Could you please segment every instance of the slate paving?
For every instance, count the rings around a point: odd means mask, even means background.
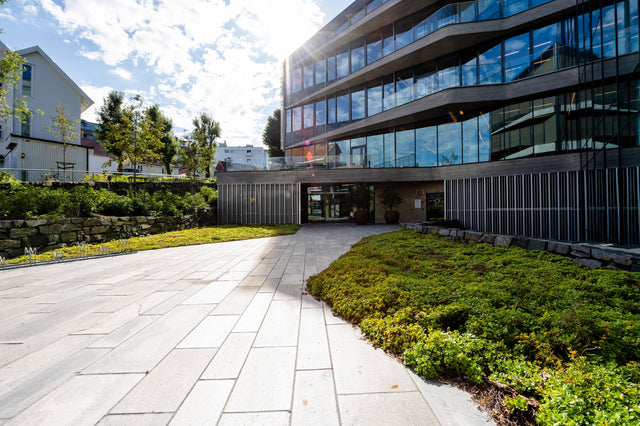
[[[121,256],[0,271],[0,425],[206,425],[484,425],[492,423],[463,391],[442,384],[423,381],[395,359],[372,347],[352,325],[333,315],[329,308],[306,293],[303,285],[309,276],[324,269],[363,237],[396,230],[397,226],[304,225],[296,235],[140,252]]]

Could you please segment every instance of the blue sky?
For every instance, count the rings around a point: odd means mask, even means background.
[[[0,10],[0,26],[4,31],[0,38],[8,47],[18,49],[39,45],[96,103],[82,115],[86,120],[95,121],[95,112],[102,104],[104,96],[112,89],[125,92],[126,96],[142,95],[147,104],[157,103],[174,122],[178,136],[191,129],[191,119],[205,111],[221,123],[223,139],[232,145],[259,144],[267,117],[279,106],[281,61],[331,19],[350,4],[350,0],[83,0],[9,0]]]

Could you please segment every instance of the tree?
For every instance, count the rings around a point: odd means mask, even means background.
[[[13,99],[10,99],[10,90],[15,87],[22,77],[25,62],[23,58],[15,52],[8,50],[3,51],[0,46],[0,120],[5,120],[12,116],[19,117],[23,121],[32,114],[27,107],[24,97],[19,97],[14,94]],[[0,0],[0,5],[4,4],[9,0]],[[0,34],[2,30],[0,27]]]
[[[118,165],[116,170],[120,172],[124,171],[123,156],[123,152],[125,141],[120,139],[117,130],[122,125],[123,115],[124,93],[113,90],[104,98],[103,103],[98,113],[98,122],[99,126],[95,131],[96,140],[98,140],[106,151],[116,157]]]
[[[285,154],[281,147],[281,109],[276,109],[271,117],[267,118],[267,123],[263,132],[262,137],[263,144],[268,147],[268,153],[270,157],[284,157]]]
[[[161,161],[165,169],[166,174],[171,175],[171,165],[178,152],[178,144],[177,139],[173,133],[173,122],[161,112],[158,105],[156,104],[148,108],[149,117],[153,123],[162,123],[163,127],[163,133],[161,139],[162,144],[158,153]]]
[[[64,180],[66,183],[66,169],[74,164],[66,162],[66,152],[67,144],[72,144],[79,138],[79,126],[80,120],[69,121],[69,112],[62,106],[60,101],[55,109],[56,115],[52,118],[53,126],[49,126],[45,127],[54,138],[59,138],[63,145],[63,156],[62,163],[58,162],[58,168],[64,171]]]
[[[199,165],[206,178],[210,178],[213,163],[217,146],[216,139],[220,137],[221,131],[220,124],[205,113],[201,113],[199,117],[194,118],[193,122],[194,128],[191,135],[191,139],[197,144],[198,150],[198,157]]]
[[[178,151],[181,166],[187,168],[187,174],[193,182],[200,173],[200,163],[199,154],[200,150],[197,141],[193,140],[192,135],[186,135],[184,139],[181,142]]]

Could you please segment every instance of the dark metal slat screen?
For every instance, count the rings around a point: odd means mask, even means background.
[[[300,224],[300,184],[219,184],[218,210],[219,223],[224,224]]]

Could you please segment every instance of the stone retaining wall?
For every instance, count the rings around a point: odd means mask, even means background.
[[[0,256],[8,259],[23,255],[25,247],[37,248],[37,253],[75,245],[77,242],[98,243],[134,236],[148,235],[176,230],[193,228],[215,223],[215,216],[208,212],[196,215],[186,215],[182,217],[147,217],[143,216],[121,217],[111,217],[103,216],[83,218],[67,218],[51,220],[12,220],[0,221]]]
[[[531,250],[546,250],[570,258],[576,263],[592,269],[599,268],[619,269],[640,272],[640,250],[626,250],[582,243],[578,244],[530,238],[519,236],[510,236],[490,234],[453,228],[435,226],[419,223],[405,223],[400,225],[406,229],[419,231],[426,234],[437,234],[461,241],[473,241],[503,247],[515,246]]]

